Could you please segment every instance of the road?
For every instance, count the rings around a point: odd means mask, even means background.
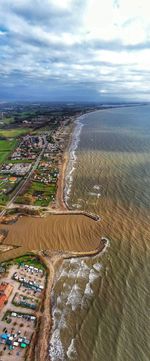
[[[44,139],[45,143],[44,147],[37,158],[34,164],[27,177],[21,185],[20,187],[15,194],[7,204],[5,208],[0,214],[0,218],[4,216],[7,210],[7,209],[11,208],[11,206],[19,194],[23,189],[31,177],[38,166],[40,161],[41,161],[41,159],[47,146],[48,142],[46,140],[46,136],[44,136]]]

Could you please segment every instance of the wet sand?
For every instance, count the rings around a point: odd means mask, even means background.
[[[56,204],[56,208],[58,209],[65,210],[67,209],[67,206],[64,199],[65,182],[66,172],[69,160],[70,148],[72,141],[74,131],[75,127],[74,123],[71,123],[69,130],[68,139],[67,143],[66,144],[66,148],[64,152],[63,157],[62,163],[60,167],[59,172],[60,172],[57,184]]]

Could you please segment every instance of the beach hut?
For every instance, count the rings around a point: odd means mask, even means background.
[[[8,335],[6,334],[1,334],[0,338],[1,336],[1,339],[6,340],[8,339]]]
[[[18,338],[18,342],[21,343],[22,343],[23,339],[24,338]]]
[[[30,344],[30,340],[26,339],[25,340],[24,342],[28,345]]]
[[[19,346],[19,342],[15,341],[14,340],[13,344],[16,348],[17,347]]]
[[[7,338],[6,343],[8,346],[12,345],[12,341],[8,339]]]
[[[24,343],[25,342],[21,343],[20,347],[21,345],[21,348],[26,348],[28,346]]]

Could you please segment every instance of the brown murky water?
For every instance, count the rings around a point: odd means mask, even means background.
[[[77,161],[72,148],[72,162],[67,181],[70,189],[67,194],[68,203],[75,208],[87,210],[99,214],[102,218],[100,233],[109,238],[110,242],[106,252],[100,257],[95,257],[91,259],[85,259],[65,261],[57,275],[53,296],[53,309],[54,325],[50,348],[51,360],[56,361],[60,360],[101,361],[149,361],[150,357],[149,339],[150,335],[150,320],[148,310],[148,289],[150,270],[149,244],[150,240],[150,106],[115,109],[103,111],[88,115],[81,121],[84,125],[82,129],[80,140],[76,153]],[[71,172],[73,165],[75,170]]]
[[[100,242],[100,226],[99,222],[97,222],[83,215],[51,215],[44,218],[26,217],[20,217],[18,221],[12,225],[0,225],[0,229],[4,229],[8,230],[8,234],[4,242],[5,245],[9,245],[18,246],[15,249],[4,253],[0,255],[0,261],[11,257],[18,256],[22,254],[27,251],[36,250],[44,250],[48,249],[52,250],[75,251],[79,251],[81,252],[94,250],[99,246]]]

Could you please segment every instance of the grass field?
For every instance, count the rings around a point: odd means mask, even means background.
[[[28,128],[18,128],[20,129],[16,129],[2,130],[1,128],[0,132],[0,136],[2,137],[9,138],[13,138],[18,137],[22,135],[26,134],[30,132],[30,129]]]
[[[23,159],[19,160],[21,159],[17,160],[11,160],[13,159],[9,160],[6,160],[5,163],[9,164],[10,163],[14,164],[23,163],[31,163],[34,161],[30,159]]]
[[[0,140],[0,164],[2,164],[8,157],[10,153],[14,150],[17,145],[18,141],[17,143],[17,140],[11,140],[13,141],[7,140]]]
[[[6,175],[0,175],[0,205],[6,205],[6,204],[9,200],[11,192],[13,191],[18,184],[20,180],[21,179],[17,178],[16,179],[12,181],[11,177],[8,175],[4,176]],[[6,194],[6,189],[8,193],[9,191],[9,194]]]
[[[28,265],[31,266],[35,267],[39,269],[42,269],[44,272],[45,268],[45,267],[36,256],[33,256],[25,255],[20,257],[19,257],[15,259],[15,263],[18,263],[19,265],[23,263]]]
[[[1,193],[0,198],[0,204],[1,206],[5,206],[9,200],[9,197],[5,194],[2,195]]]
[[[26,119],[24,118],[32,117],[36,115],[36,112],[34,111],[26,111],[24,112],[23,112],[19,114],[20,118]]]
[[[49,205],[49,203],[53,201],[55,197],[56,193],[56,185],[54,184],[50,184],[46,185],[42,183],[38,182],[33,182],[29,189],[28,190],[25,194],[17,197],[16,202],[17,203],[25,204],[29,204],[37,206],[45,207]]]
[[[14,116],[10,117],[6,118],[8,117],[3,118],[3,123],[7,125],[8,125],[14,122],[14,117],[12,117]]]

